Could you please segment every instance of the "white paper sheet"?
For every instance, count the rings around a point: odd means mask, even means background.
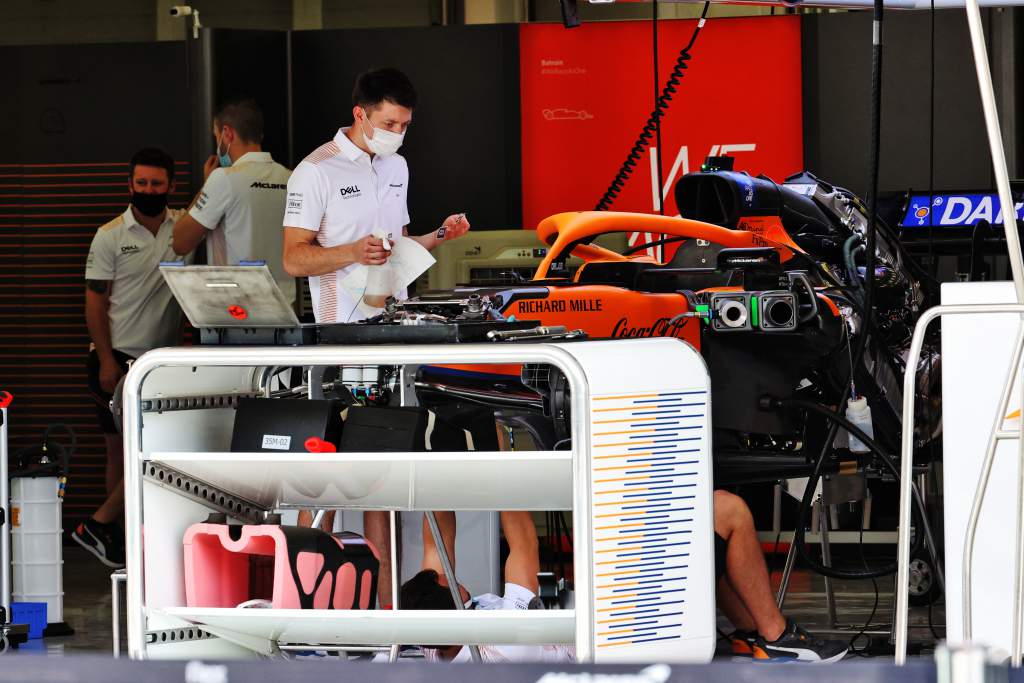
[[[412,238],[401,236],[391,246],[391,252],[386,264],[382,266],[368,266],[360,264],[353,268],[341,281],[341,285],[351,299],[358,302],[357,311],[352,317],[353,321],[371,317],[380,313],[383,309],[370,306],[363,301],[363,296],[366,291],[370,268],[382,268],[389,271],[392,296],[403,298],[407,287],[436,262],[430,252]]]

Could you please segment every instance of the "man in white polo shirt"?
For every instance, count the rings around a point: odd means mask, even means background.
[[[365,72],[357,78],[353,92],[353,126],[340,129],[333,139],[316,149],[297,166],[289,181],[284,221],[283,266],[291,276],[309,278],[315,317],[318,323],[354,322],[362,317],[358,313],[359,301],[353,300],[342,287],[342,279],[359,264],[372,266],[386,263],[389,253],[382,239],[372,233],[386,235],[389,240],[406,234],[410,219],[407,206],[409,171],[405,159],[397,153],[411,120],[417,97],[409,78],[396,69],[385,68]],[[391,605],[390,539],[386,512],[366,512],[363,517],[366,536],[379,548],[381,560],[378,594],[382,607]],[[440,229],[414,238],[429,251],[447,239],[455,239],[470,229],[468,222],[462,214],[449,216]],[[309,524],[309,513],[300,515],[300,524]],[[330,529],[334,522],[329,514],[325,522]]]
[[[162,261],[191,260],[191,256],[178,257],[171,247],[173,227],[183,210],[167,208],[168,195],[174,190],[174,161],[165,151],[149,148],[136,153],[129,165],[130,206],[124,213],[98,229],[92,241],[86,264],[86,320],[92,343],[87,363],[89,389],[96,401],[99,422],[104,435],[107,454],[106,479],[107,500],[91,517],[76,526],[71,537],[110,567],[124,566],[123,534],[116,523],[124,505],[122,443],[109,408],[110,399],[129,362],[152,348],[178,345],[181,331],[181,312],[157,267]]]
[[[204,165],[205,183],[186,214],[179,219],[174,230],[174,249],[179,254],[191,253],[205,237],[207,246],[207,263],[211,265],[237,265],[243,261],[265,261],[286,299],[294,304],[296,292],[295,279],[286,273],[282,264],[282,221],[289,170],[276,162],[261,147],[264,131],[264,114],[253,99],[240,99],[221,105],[213,119],[213,130],[218,152],[210,157]]]
[[[407,76],[394,69],[377,69],[358,76],[353,93],[353,126],[340,129],[332,140],[319,147],[297,166],[289,182],[284,224],[284,266],[292,276],[308,276],[317,323],[348,322],[358,321],[358,301],[352,301],[340,283],[356,265],[383,265],[389,254],[382,240],[372,233],[387,235],[389,240],[408,234],[409,216],[407,202],[409,171],[405,158],[397,154],[416,104],[416,93]],[[461,236],[471,227],[462,214],[449,216],[440,229],[413,238],[430,251],[443,241]]]

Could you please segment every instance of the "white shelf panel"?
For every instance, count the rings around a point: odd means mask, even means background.
[[[525,611],[471,610],[467,611],[425,610],[421,611],[258,609],[169,607],[157,611],[209,628],[211,632],[226,631],[285,644],[388,645],[394,643],[428,645],[466,644],[471,645],[500,644],[570,644],[574,642],[575,610],[535,610]]]
[[[505,451],[449,453],[336,453],[316,454],[155,452],[147,458],[268,508],[294,507],[413,510],[566,510],[572,509],[572,453],[568,451]]]

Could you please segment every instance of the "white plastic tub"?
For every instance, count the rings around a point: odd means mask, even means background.
[[[62,500],[59,495],[59,483],[56,477],[16,477],[11,480],[12,601],[46,602],[48,623],[63,622],[62,539],[61,514]]]

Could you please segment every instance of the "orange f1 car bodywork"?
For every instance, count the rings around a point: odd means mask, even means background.
[[[872,277],[868,280],[865,259],[866,210],[857,196],[803,173],[782,183],[730,171],[686,175],[676,186],[676,203],[689,218],[618,212],[575,212],[553,215],[541,221],[536,234],[549,250],[530,281],[426,293],[399,305],[388,321],[409,324],[441,324],[465,321],[515,322],[521,332],[495,332],[494,340],[531,340],[560,334],[558,328],[583,331],[589,339],[668,336],[687,341],[703,355],[712,380],[712,420],[716,435],[716,466],[736,469],[738,480],[806,470],[805,447],[819,453],[829,431],[826,420],[797,410],[764,409],[764,397],[795,397],[828,405],[839,405],[853,388],[869,399],[881,438],[898,431],[896,379],[901,355],[925,296],[920,274],[890,231],[880,231]],[[564,440],[564,382],[542,367],[461,367],[423,371],[420,396],[439,405],[453,397],[500,407],[518,419],[525,401],[541,412],[530,417],[535,441],[550,446]],[[652,243],[616,253],[594,243],[595,237],[616,231],[655,235]],[[866,310],[865,282],[874,283],[870,314],[876,323],[864,349],[873,369],[852,354]],[[656,243],[681,245],[665,263],[637,253]],[[574,273],[564,269],[569,255],[584,261]],[[770,312],[780,300],[785,317]]]
[[[598,263],[650,263],[655,269],[668,264],[657,264],[648,256],[625,256],[583,241],[610,232],[638,232],[701,240],[727,248],[769,247],[778,251],[781,263],[785,264],[802,251],[790,238],[777,217],[744,219],[741,230],[733,230],[695,220],[637,213],[597,212],[563,212],[544,219],[537,228],[538,238],[551,246],[532,279],[546,290],[526,293],[513,299],[500,312],[524,320],[536,320],[545,325],[561,325],[571,329],[581,329],[591,338],[617,338],[671,336],[683,339],[700,349],[700,334],[694,318],[673,318],[689,310],[689,299],[675,291],[653,291],[649,288],[637,288],[635,283],[603,284],[587,275]],[[569,253],[585,261],[570,280],[551,277],[552,263]]]

